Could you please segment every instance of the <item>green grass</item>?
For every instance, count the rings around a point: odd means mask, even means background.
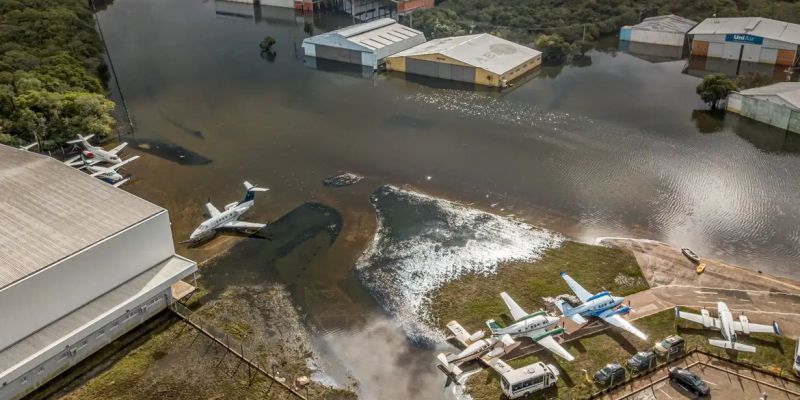
[[[530,263],[508,263],[499,267],[496,274],[489,276],[477,274],[467,275],[444,285],[431,296],[431,313],[434,326],[443,326],[450,320],[458,320],[467,330],[475,330],[482,327],[487,319],[500,316],[509,322],[508,312],[498,293],[506,291],[527,311],[531,312],[548,305],[541,298],[571,292],[559,273],[564,270],[591,292],[598,292],[606,289],[617,295],[627,295],[649,288],[632,253],[624,250],[565,241],[561,247],[547,250],[540,260]]]
[[[556,388],[535,394],[527,399],[534,399],[558,397],[564,399],[585,398],[601,388],[586,380],[585,368],[590,378],[599,368],[610,362],[618,362],[624,365],[624,361],[637,352],[651,348],[655,342],[671,334],[679,334],[685,339],[687,349],[697,348],[734,361],[745,362],[757,365],[760,369],[769,370],[775,367],[786,369],[791,368],[791,358],[795,343],[789,339],[766,334],[755,334],[741,339],[742,342],[756,345],[759,350],[755,353],[743,353],[727,352],[722,349],[708,345],[708,338],[719,338],[720,334],[712,330],[702,330],[699,325],[681,320],[676,325],[673,310],[666,310],[659,313],[636,320],[635,325],[648,334],[651,340],[647,342],[642,341],[627,333],[620,333],[610,329],[566,343],[563,346],[577,358],[574,362],[567,362],[553,357],[550,353],[541,351],[532,355],[509,362],[515,368],[539,361],[555,365],[562,373]],[[468,392],[475,400],[502,398],[498,377],[493,371],[485,370],[475,376],[471,377],[467,384]]]

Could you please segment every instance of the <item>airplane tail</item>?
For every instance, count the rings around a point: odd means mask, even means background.
[[[709,339],[709,344],[719,347],[727,349],[732,349],[734,350],[753,353],[756,352],[756,348],[753,346],[742,344],[737,342],[727,341],[723,340]]]
[[[240,204],[245,202],[254,200],[255,196],[255,192],[265,192],[269,190],[268,188],[263,188],[253,185],[247,181],[244,181],[244,185],[246,189],[245,197],[240,203]]]
[[[458,366],[451,363],[452,359],[453,359],[454,355],[449,353],[439,353],[436,357],[439,363],[446,371],[455,375],[459,375],[463,372]]]
[[[502,329],[502,325],[501,327],[494,319],[491,319],[486,321],[486,325],[488,326],[491,331],[493,335],[498,335]]]

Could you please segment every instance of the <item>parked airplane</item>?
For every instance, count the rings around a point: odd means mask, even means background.
[[[89,164],[87,160],[82,157],[82,161],[84,162],[84,166],[90,173],[91,177],[96,177],[109,183],[116,187],[119,187],[128,182],[130,178],[124,178],[117,170],[128,163],[139,158],[139,156],[137,155],[108,167],[98,166]]]
[[[612,296],[607,290],[593,295],[585,289],[566,273],[561,272],[562,277],[581,302],[582,304],[574,308],[561,299],[556,305],[561,311],[564,316],[570,318],[579,325],[587,322],[586,317],[594,317],[602,320],[609,324],[625,330],[645,341],[648,337],[621,316],[627,314],[632,310],[627,306],[620,306],[625,298]]]
[[[738,321],[733,320],[732,313],[724,302],[717,302],[717,308],[718,318],[712,318],[707,310],[703,309],[699,315],[693,313],[681,312],[676,305],[675,310],[676,318],[681,318],[701,324],[706,328],[716,328],[720,331],[725,340],[709,339],[709,343],[714,346],[747,352],[755,352],[756,348],[754,346],[742,344],[737,342],[737,331],[747,334],[754,332],[761,333],[773,333],[781,336],[781,332],[775,320],[771,325],[754,324],[750,323],[747,317],[741,314]]]
[[[448,328],[466,348],[457,354],[449,353],[440,353],[437,357],[441,365],[441,369],[451,378],[454,376],[461,375],[462,371],[459,367],[461,364],[486,356],[490,359],[500,357],[508,353],[520,344],[509,335],[495,336],[484,338],[484,331],[478,331],[472,334],[467,331],[456,321],[452,321],[447,324]]]
[[[541,345],[557,355],[569,361],[573,361],[574,357],[555,341],[554,336],[560,335],[566,332],[563,328],[558,328],[547,330],[547,328],[557,324],[561,318],[548,316],[544,311],[540,311],[530,314],[524,311],[505,291],[500,294],[515,321],[512,325],[504,328],[499,325],[495,320],[487,320],[487,325],[492,331],[493,336],[509,335],[513,337],[525,336],[529,337],[535,342]]]
[[[210,202],[206,203],[206,208],[210,217],[198,226],[198,228],[192,232],[189,239],[180,243],[197,243],[213,237],[217,230],[245,230],[258,231],[266,226],[266,224],[238,221],[238,218],[254,205],[255,192],[265,192],[270,189],[257,187],[246,181],[244,183],[246,190],[244,199],[238,202],[234,202],[225,206],[225,210],[221,212]]]
[[[75,163],[83,156],[88,159],[89,164],[92,165],[102,162],[114,164],[121,162],[121,158],[117,154],[127,145],[127,141],[110,150],[106,150],[101,147],[92,146],[87,140],[91,138],[95,135],[90,135],[85,137],[78,135],[78,139],[66,142],[70,144],[82,144],[84,148],[81,154],[66,161],[64,163],[71,166],[82,165],[82,162]]]

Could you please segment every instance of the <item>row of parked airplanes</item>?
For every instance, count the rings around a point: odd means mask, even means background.
[[[519,345],[515,338],[527,337],[567,361],[573,361],[574,357],[554,339],[566,333],[564,325],[558,326],[561,318],[549,315],[543,310],[529,314],[506,293],[500,294],[514,321],[510,326],[502,327],[494,320],[485,321],[492,334],[487,339],[483,330],[471,334],[456,321],[452,321],[447,324],[448,328],[465,348],[460,353],[440,353],[437,357],[442,369],[449,377],[448,382],[462,373],[460,365],[473,360],[481,359],[491,366],[493,360],[507,355]],[[643,340],[647,340],[647,336],[622,316],[632,312],[630,305],[623,305],[624,298],[615,296],[607,291],[592,294],[566,273],[562,272],[562,277],[578,299],[581,304],[572,308],[565,300],[558,300],[556,306],[564,316],[581,325],[587,323],[589,319],[599,320],[624,330]],[[755,347],[737,342],[737,331],[747,334],[755,332],[781,334],[776,321],[769,325],[753,324],[742,314],[737,321],[733,319],[731,312],[723,302],[717,302],[718,319],[711,317],[708,311],[704,309],[698,314],[681,311],[675,306],[676,317],[702,324],[706,328],[713,328],[720,331],[725,340],[709,339],[709,344],[727,349],[749,352],[755,352]]]
[[[180,243],[196,244],[209,239],[214,236],[217,231],[227,230],[251,232],[264,228],[266,224],[241,221],[237,220],[253,206],[256,192],[265,192],[270,189],[255,186],[245,180],[244,185],[246,190],[244,198],[240,201],[227,204],[222,211],[218,210],[209,200],[205,205],[209,218],[203,221],[191,234],[190,238]],[[77,139],[66,142],[70,144],[80,144],[84,148],[78,155],[66,160],[64,164],[81,169],[87,170],[92,177],[96,177],[113,185],[119,187],[128,182],[129,178],[123,176],[118,172],[121,167],[139,158],[138,154],[122,161],[119,152],[128,145],[127,141],[111,149],[107,150],[99,146],[92,145],[89,141],[94,135],[83,136],[79,134]],[[19,148],[28,151],[38,144],[34,142]]]

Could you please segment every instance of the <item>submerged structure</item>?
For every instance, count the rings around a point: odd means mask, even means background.
[[[726,107],[728,111],[783,129],[798,133],[800,133],[800,82],[782,82],[766,86],[749,89],[733,93],[729,95]]]
[[[385,18],[362,24],[358,24],[304,39],[302,45],[306,56],[366,66],[376,69],[383,63],[387,57],[425,42],[425,37],[423,33],[398,23],[390,18]]]
[[[18,399],[74,365],[162,310],[178,298],[191,292],[194,287],[181,281],[198,270],[195,263],[175,254],[168,213],[164,209],[76,170],[52,158],[0,145],[0,314],[2,321],[0,332],[0,400]]]
[[[645,43],[670,46],[681,46],[685,45],[687,32],[695,26],[698,22],[671,14],[669,15],[658,16],[646,18],[638,24],[631,26],[623,26],[620,30],[620,40],[641,43]]]
[[[478,34],[436,39],[388,57],[386,68],[390,70],[431,77],[498,87],[505,87],[513,80],[541,65],[541,52],[489,34]]]
[[[688,34],[691,41],[691,52],[693,56],[727,59],[742,62],[773,64],[785,66],[792,66],[797,65],[798,59],[797,49],[800,44],[800,25],[759,17],[742,17],[740,18],[710,18],[705,20],[692,29]]]

